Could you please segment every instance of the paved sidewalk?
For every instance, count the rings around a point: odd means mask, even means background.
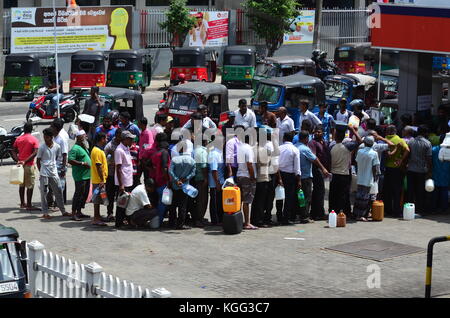
[[[8,184],[10,166],[2,166],[0,170],[0,223],[15,227],[25,241],[39,240],[51,251],[85,264],[94,261],[103,266],[106,272],[149,288],[164,287],[177,297],[423,297],[425,276],[426,256],[423,252],[382,262],[376,262],[329,251],[322,249],[337,244],[372,238],[378,238],[425,248],[432,237],[450,234],[450,216],[441,216],[430,219],[418,219],[410,222],[387,218],[383,222],[350,224],[345,228],[328,229],[325,221],[310,224],[246,231],[239,235],[231,236],[224,235],[220,228],[214,227],[184,231],[163,230],[159,231],[116,231],[113,227],[99,228],[91,226],[88,220],[78,223],[54,214],[55,218],[49,221],[39,219],[40,214],[18,209],[18,187]],[[450,277],[447,269],[450,265],[450,244],[442,243],[436,246],[433,273],[433,295],[450,294]],[[381,272],[381,288],[368,289],[366,282],[370,274],[366,267],[372,264],[379,265]],[[73,180],[68,172],[68,196],[70,201],[74,190]],[[89,203],[85,212],[93,216],[93,207]],[[284,240],[288,237],[300,237],[306,240]],[[36,202],[40,196],[36,187],[34,197]]]

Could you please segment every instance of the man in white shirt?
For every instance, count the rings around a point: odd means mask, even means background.
[[[245,138],[246,143],[241,139],[237,149],[238,170],[237,173],[237,184],[241,191],[241,196],[243,205],[244,221],[244,229],[250,230],[259,229],[250,223],[250,211],[249,207],[252,203],[255,195],[256,187],[256,158],[253,147],[248,144],[249,135],[245,136],[240,135],[241,138]]]
[[[277,113],[277,128],[280,130],[278,131],[279,137],[279,145],[283,145],[283,140],[284,134],[291,132],[294,132],[295,130],[294,122],[288,115],[287,109],[284,107],[280,107]]]
[[[159,200],[157,194],[154,180],[150,178],[145,180],[145,184],[137,186],[131,193],[126,210],[126,215],[130,221],[130,225],[137,227],[145,227],[154,229],[159,227],[159,220],[158,211],[156,208]]]
[[[55,133],[54,142],[60,146],[62,157],[58,158],[57,163],[57,168],[59,177],[59,181],[60,187],[63,193],[64,204],[67,200],[66,182],[67,160],[69,149],[68,143],[69,139],[67,132],[64,129],[64,122],[61,118],[57,118],[52,122],[51,127]],[[55,205],[53,192],[50,187],[47,197],[48,205],[53,206]]]
[[[236,177],[237,172],[238,168],[238,161],[237,154],[238,154],[237,150],[241,142],[237,136],[238,135],[234,135],[231,139],[228,140],[225,147],[226,161],[227,173],[227,177],[232,177],[230,176]],[[234,127],[235,131],[235,132],[244,131],[244,127],[240,125]]]
[[[243,99],[239,100],[239,109],[235,111],[236,116],[235,119],[235,126],[241,125],[246,129],[251,127],[255,128],[257,127],[256,120],[256,116],[254,112],[250,109],[248,109],[246,99]]]
[[[202,120],[202,128],[208,129],[213,128],[217,128],[217,125],[213,122],[211,118],[208,117],[208,109],[206,105],[200,104],[197,109],[197,113],[201,116],[198,120]],[[191,118],[191,120],[187,121],[183,127],[184,128],[188,129],[192,129],[193,127],[194,118]]]
[[[294,133],[290,132],[285,134],[284,135],[284,144],[280,146],[279,167],[282,182],[285,188],[285,203],[282,215],[277,214],[278,221],[283,225],[290,225],[295,224],[288,219],[295,219],[295,208],[297,204],[297,192],[301,187],[300,153],[297,147],[292,144]]]
[[[314,129],[317,125],[321,124],[321,120],[314,114],[308,110],[309,106],[309,102],[306,100],[301,100],[299,106],[300,110],[299,119],[299,126],[298,124],[299,130],[302,126],[302,124],[303,120],[308,119],[310,120],[313,126],[312,129]]]

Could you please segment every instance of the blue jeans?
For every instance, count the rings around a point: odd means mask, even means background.
[[[50,103],[46,112],[48,115],[52,116],[56,110],[58,105],[58,95],[60,100],[65,96],[62,94],[49,94],[48,96],[47,94],[46,100],[50,100]]]
[[[167,186],[163,186],[158,188],[157,187],[158,199],[159,197],[158,203],[158,207],[157,207],[159,219],[160,221],[160,226],[162,225],[167,207],[162,202],[162,196],[163,192],[166,187]]]

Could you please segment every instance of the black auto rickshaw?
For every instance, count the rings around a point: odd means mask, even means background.
[[[178,84],[178,78],[179,74],[184,74],[187,81],[192,81],[215,82],[217,73],[217,62],[218,54],[215,50],[196,47],[188,47],[186,48],[176,48],[173,54],[173,59],[170,66],[170,84],[173,85]]]
[[[31,293],[27,290],[28,276],[26,242],[24,241],[19,242],[19,233],[13,228],[0,225],[0,298],[31,298]]]
[[[127,88],[139,91],[141,93],[145,92],[146,87],[150,86],[152,73],[152,59],[149,50],[121,50],[119,51],[114,51],[109,54],[107,81],[107,87],[118,87]]]
[[[261,102],[268,102],[268,111],[275,112],[281,107],[286,107],[289,113],[290,117],[294,120],[295,128],[298,129],[299,119],[300,114],[299,105],[301,100],[308,100],[310,109],[312,110],[320,104],[325,102],[325,85],[319,78],[300,74],[296,74],[290,76],[266,79],[262,80],[258,86],[253,97],[252,102],[253,109],[257,111]]]
[[[104,52],[88,51],[78,51],[71,56],[71,62],[70,93],[77,93],[83,90],[89,90],[92,86],[102,87],[106,87],[106,63],[107,57]]]
[[[54,55],[50,53],[22,53],[20,54],[11,54],[6,57],[5,62],[4,85],[2,93],[2,97],[7,101],[11,101],[13,96],[26,96],[28,100],[32,100],[36,91],[41,87],[49,87],[50,83],[55,82],[56,75],[55,70],[55,62]]]
[[[316,65],[313,60],[307,57],[297,56],[285,56],[281,57],[275,57],[265,58],[258,61],[252,83],[253,89],[255,89],[260,81],[264,79],[275,77],[283,77],[298,74],[313,76],[316,76]]]
[[[227,46],[224,51],[222,75],[222,84],[228,87],[230,85],[240,85],[251,86],[255,70],[256,60],[256,48],[253,46]]]
[[[167,100],[160,110],[161,113],[166,113],[172,117],[178,117],[182,126],[190,119],[191,114],[195,112],[200,104],[205,104],[208,108],[208,112],[211,119],[218,125],[221,114],[229,110],[228,99],[228,90],[224,85],[212,83],[193,82],[170,87],[167,93]]]
[[[120,113],[126,111],[130,113],[132,121],[136,121],[144,117],[143,106],[143,97],[138,91],[121,88],[109,87],[99,87],[99,94],[100,98],[104,101],[104,106],[101,111],[100,117],[102,118],[111,111],[115,110]],[[90,91],[83,91],[78,100],[79,105],[80,109],[84,109],[85,101],[90,98]]]

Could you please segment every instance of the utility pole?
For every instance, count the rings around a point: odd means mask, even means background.
[[[4,85],[3,84],[4,63],[3,49],[4,49],[3,45],[4,39],[4,30],[3,32],[4,26],[4,6],[3,1],[0,5],[0,86]]]
[[[320,38],[321,30],[322,16],[323,0],[315,0],[316,7],[315,10],[315,23],[314,32],[313,45],[313,49],[320,49]]]

